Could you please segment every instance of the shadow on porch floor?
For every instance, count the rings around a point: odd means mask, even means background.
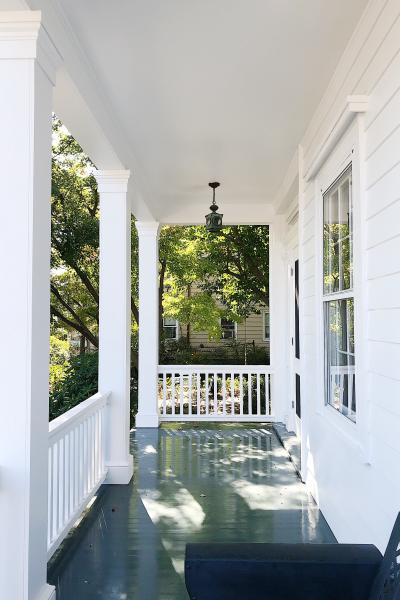
[[[109,600],[130,600],[187,599],[183,577],[184,552],[186,543],[200,541],[241,542],[331,542],[335,539],[322,515],[298,478],[291,462],[272,429],[266,426],[239,425],[206,427],[188,425],[177,428],[168,427],[157,430],[138,430],[131,435],[135,464],[134,479],[129,486],[104,486],[98,499],[81,527],[68,539],[59,555],[49,567],[49,581],[57,586],[57,600],[89,600],[101,598]]]

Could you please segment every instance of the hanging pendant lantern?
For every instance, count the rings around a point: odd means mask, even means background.
[[[213,201],[210,209],[212,212],[206,215],[206,230],[211,233],[219,233],[222,229],[222,222],[223,214],[217,213],[218,207],[215,202],[215,192],[216,188],[220,186],[220,182],[212,182],[208,184],[213,190]]]

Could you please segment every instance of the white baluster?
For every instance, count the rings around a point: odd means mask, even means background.
[[[180,416],[183,416],[184,412],[183,403],[184,405],[184,379],[182,371],[180,374]]]
[[[190,417],[192,414],[192,381],[193,375],[192,371],[190,371],[188,377],[188,399],[189,403],[188,408],[188,413]]]
[[[235,413],[234,398],[234,372],[231,372],[231,416],[233,417]]]
[[[257,416],[260,416],[261,414],[261,403],[260,384],[260,373],[257,373]]]
[[[167,375],[164,371],[163,376],[163,384],[162,403],[162,412],[163,416],[166,416],[167,412],[166,408],[167,392]]]
[[[214,399],[213,414],[216,415],[218,414],[218,377],[217,373],[214,372],[213,376],[214,382]]]
[[[226,374],[224,371],[222,374],[222,411],[224,416],[226,416]]]
[[[244,374],[240,373],[239,380],[239,391],[240,407],[239,412],[240,410],[240,415],[243,416],[243,375]]]
[[[175,404],[176,400],[175,395],[175,372],[172,372],[171,375],[171,405],[172,415],[175,415]]]
[[[48,533],[47,537],[49,546],[51,542],[53,535],[52,536],[53,528],[53,520],[54,516],[53,509],[53,483],[54,479],[53,468],[53,447],[50,445],[48,453],[48,471],[49,475],[48,496]]]

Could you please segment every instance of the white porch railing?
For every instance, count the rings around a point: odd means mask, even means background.
[[[104,413],[109,395],[96,394],[49,423],[49,442],[48,465],[49,480],[48,487],[48,558],[50,558],[79,517],[104,480],[107,472],[104,460]]]
[[[262,365],[160,365],[158,369],[159,377],[159,416],[161,421],[263,421],[273,421],[272,371],[270,367]]]

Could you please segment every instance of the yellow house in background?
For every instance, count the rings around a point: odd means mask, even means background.
[[[207,350],[225,346],[231,343],[247,344],[252,346],[269,348],[270,332],[269,313],[268,309],[263,308],[258,314],[255,312],[241,322],[237,322],[224,318],[221,319],[221,338],[218,340],[210,340],[208,333],[205,331],[193,331],[189,326],[189,336],[187,325],[179,322],[177,319],[165,317],[163,320],[163,326],[165,339],[176,340],[186,338],[189,344],[194,348]]]

